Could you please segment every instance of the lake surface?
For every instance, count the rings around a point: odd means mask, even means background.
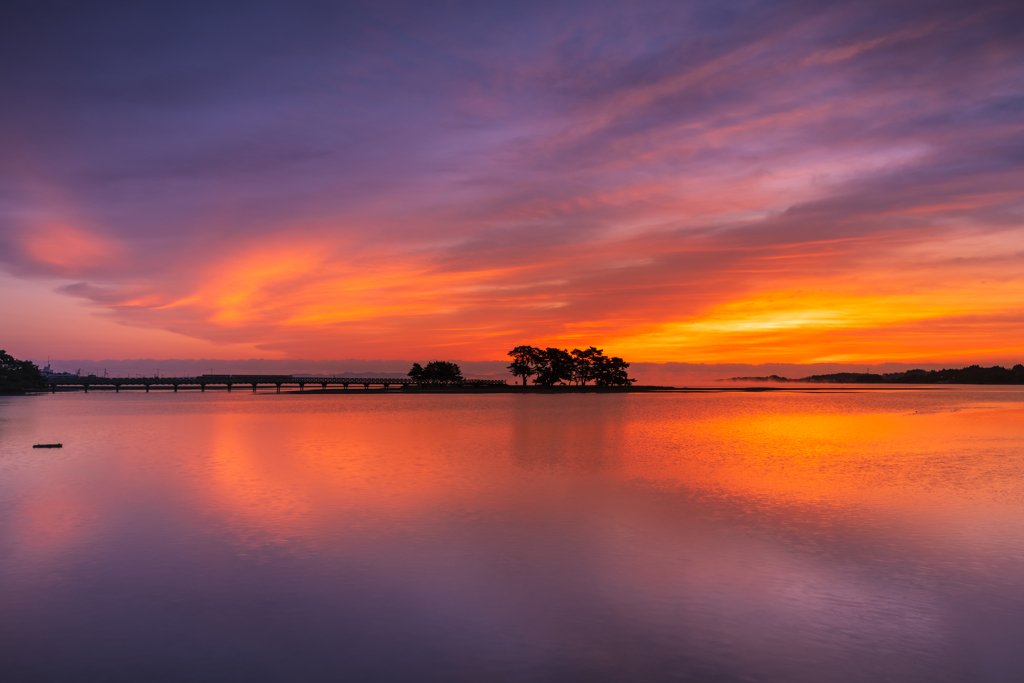
[[[443,395],[188,393],[79,393],[0,398],[0,670],[5,681],[809,681],[1021,681],[1024,672],[1024,391],[1016,388],[930,388],[838,393],[551,395]],[[63,442],[62,450],[32,450],[40,442]]]

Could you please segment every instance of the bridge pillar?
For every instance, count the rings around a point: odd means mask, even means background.
[[[326,391],[327,383],[321,383],[322,389],[324,391]]]
[[[145,383],[145,389],[146,393],[149,393],[150,386],[149,382]]]
[[[300,392],[304,392],[304,383],[300,383],[299,382]]]
[[[232,387],[232,383],[227,383],[227,391],[230,392],[231,392]]]
[[[343,383],[343,388],[347,390],[349,383]]]
[[[51,386],[51,393],[55,393],[56,386],[57,385],[53,384]]]
[[[120,383],[116,383],[118,384],[115,384],[115,392],[118,393],[119,393]]]
[[[364,389],[367,389],[367,391],[369,387],[369,383],[363,383]]]
[[[178,383],[174,383],[173,385],[173,389],[176,394],[178,390]]]
[[[254,382],[252,384],[252,389],[254,393],[257,391],[257,384],[258,383]]]
[[[390,383],[386,383],[386,381],[383,385],[385,389],[385,390],[389,389],[390,385]]]
[[[276,393],[278,393],[278,395],[281,391],[281,383],[276,383]]]
[[[85,393],[89,393],[88,392],[89,385],[88,384],[84,384]]]
[[[201,383],[200,385],[201,387],[201,392],[205,392],[205,388],[206,384],[205,383]]]

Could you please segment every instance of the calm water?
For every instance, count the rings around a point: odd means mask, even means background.
[[[0,670],[4,681],[655,681],[1021,681],[1024,669],[1024,390],[933,389],[878,393],[513,396],[289,395],[238,393],[71,394],[0,399]],[[58,441],[63,450],[32,450],[32,443]]]

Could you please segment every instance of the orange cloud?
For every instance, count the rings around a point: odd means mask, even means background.
[[[790,291],[761,293],[747,299],[725,303],[700,316],[685,321],[664,323],[655,329],[613,339],[606,343],[633,357],[647,361],[672,361],[684,358],[692,362],[797,362],[804,363],[885,361],[906,359],[918,360],[956,356],[977,358],[1024,352],[1024,343],[988,336],[978,341],[973,333],[988,320],[998,319],[1005,328],[1007,314],[1019,317],[1018,328],[1024,329],[1024,280],[995,284],[977,284],[915,293],[859,294],[818,291]],[[939,336],[934,330],[945,324],[956,330]]]
[[[34,226],[22,238],[22,247],[29,257],[39,264],[46,265],[61,275],[77,275],[91,268],[113,266],[123,257],[123,248],[115,241],[66,222],[53,222]]]
[[[592,344],[636,361],[859,361],[966,358],[971,361],[1019,353],[1022,299],[1020,121],[1014,114],[1021,53],[993,10],[887,14],[889,7],[850,7],[737,15],[744,30],[720,33],[683,9],[675,21],[648,16],[632,36],[608,42],[604,29],[572,39],[542,32],[521,43],[502,25],[493,38],[533,46],[528,53],[478,52],[457,39],[443,42],[480,70],[451,70],[450,59],[372,59],[337,77],[350,105],[286,126],[279,101],[233,100],[234,70],[218,89],[204,82],[194,96],[210,108],[183,145],[175,117],[92,116],[91,121],[140,121],[133,134],[52,130],[56,147],[28,144],[10,159],[7,178],[18,194],[1,220],[0,261],[17,277],[45,279],[112,321],[213,347],[305,358],[442,356],[478,360],[498,358],[517,343],[569,346]],[[326,94],[310,79],[285,78],[286,90],[297,98],[289,111],[320,111]],[[89,222],[30,224],[43,215],[88,217]],[[26,305],[15,327],[41,329]],[[153,143],[99,146],[112,138]]]
[[[746,246],[708,237],[652,234],[553,247],[513,265],[510,258],[439,262],[434,251],[354,249],[327,241],[281,242],[244,247],[204,264],[175,283],[177,295],[157,290],[81,290],[128,324],[157,327],[222,344],[258,341],[260,349],[292,357],[394,357],[455,352],[468,361],[501,358],[510,346],[525,342],[563,347],[594,344],[634,361],[745,362],[867,362],[965,357],[972,361],[1024,351],[995,331],[1019,327],[1024,280],[1017,275],[1015,260],[994,261],[991,254],[1014,243],[1004,234],[963,235],[942,240],[887,240],[881,250],[862,238],[828,239],[768,247]]]

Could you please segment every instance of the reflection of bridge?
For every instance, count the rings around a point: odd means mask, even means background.
[[[55,392],[57,386],[83,387],[86,392],[92,387],[113,387],[118,393],[121,387],[144,387],[147,393],[151,387],[160,388],[172,388],[176,392],[179,387],[190,388],[198,387],[203,392],[207,386],[220,387],[225,386],[229,392],[233,386],[251,386],[254,393],[258,386],[275,386],[279,394],[283,385],[298,385],[300,391],[304,391],[306,385],[319,385],[325,392],[329,384],[347,389],[352,385],[369,389],[371,385],[380,386],[386,390],[393,386],[403,388],[453,388],[466,387],[476,389],[506,385],[506,380],[484,380],[470,379],[459,381],[438,381],[395,378],[310,377],[286,375],[202,375],[198,377],[152,377],[116,378],[70,375],[66,376],[52,376],[47,378],[51,391]]]

